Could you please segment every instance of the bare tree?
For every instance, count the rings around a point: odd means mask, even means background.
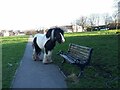
[[[112,18],[113,17],[108,14],[108,13],[104,13],[103,15],[103,19],[104,23],[106,26],[106,28],[108,24],[112,22],[113,22]]]
[[[101,15],[97,14],[96,19],[96,25],[99,26],[100,20],[100,16]]]
[[[120,0],[114,0],[114,3],[115,11],[113,15],[115,26],[116,24],[116,29],[118,29],[118,25],[120,22]]]
[[[114,0],[114,3],[113,5],[117,10],[118,6],[118,2],[120,2],[120,0]]]
[[[95,25],[99,26],[100,19],[100,15],[98,14],[91,14],[89,17],[88,21],[90,28],[91,26],[91,32],[93,30],[93,26],[97,26]]]
[[[120,23],[120,0],[118,3],[118,23]]]
[[[114,26],[115,26],[117,30],[118,27],[118,23],[117,25],[118,21],[118,13],[116,12],[114,12],[112,16]]]
[[[83,32],[86,25],[87,17],[85,16],[81,16],[77,21],[76,19],[76,24],[81,26],[82,28],[82,30]]]
[[[98,25],[99,26],[100,19],[100,15],[98,14],[91,14],[89,17],[89,22],[90,26],[93,26]]]

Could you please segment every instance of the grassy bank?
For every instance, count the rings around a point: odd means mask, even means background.
[[[11,84],[11,82],[15,73],[16,69],[19,65],[19,63],[24,53],[25,48],[28,38],[28,36],[15,36],[11,37],[1,37],[0,39],[2,39],[2,44],[1,42],[2,46],[2,87],[5,88],[9,88]]]
[[[91,61],[91,65],[85,69],[85,77],[80,78],[79,81],[75,82],[71,81],[72,80],[67,80],[69,88],[108,88],[117,88],[118,86],[118,78],[119,80],[118,73],[118,40],[120,39],[118,33],[120,30],[112,30],[108,31],[99,31],[91,32],[73,33],[69,33],[65,34],[66,43],[59,45],[57,45],[53,53],[53,56],[55,63],[59,65],[62,60],[63,60],[60,56],[56,56],[56,54],[59,50],[66,51],[67,51],[69,43],[73,43],[85,46],[91,47],[94,49],[93,52]],[[76,67],[68,64],[64,64],[63,69],[65,73],[70,75],[72,74],[76,74],[76,76],[79,72],[79,69]]]

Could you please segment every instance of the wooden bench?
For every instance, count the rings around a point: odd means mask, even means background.
[[[81,46],[76,44],[69,44],[69,47],[67,52],[59,51],[58,54],[59,55],[62,57],[63,57],[64,60],[63,60],[61,65],[64,65],[62,64],[66,61],[70,63],[71,64],[76,65],[80,68],[80,72],[78,76],[79,78],[82,74],[83,76],[83,73],[85,66],[89,65],[91,57],[91,56],[93,49],[85,46]]]

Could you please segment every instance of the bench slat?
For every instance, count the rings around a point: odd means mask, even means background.
[[[72,64],[76,63],[74,61],[74,60],[71,59],[67,56],[63,54],[60,54],[60,56],[67,60]]]
[[[86,50],[87,50],[91,49],[88,47],[82,46],[75,44],[71,44],[70,43],[69,48],[71,47],[75,48],[76,47]]]
[[[91,51],[92,49],[88,47],[82,46],[75,44],[71,43],[70,45],[69,43],[68,53],[65,55],[69,61],[69,58],[75,58],[70,60],[72,60],[79,62],[79,63],[84,62],[84,63],[88,61],[90,58]],[[67,57],[70,56],[72,57]],[[71,61],[71,62],[72,62],[73,61]]]
[[[76,47],[70,46],[68,51],[77,50],[79,51],[88,53],[90,49],[89,47],[89,49],[85,49],[80,47]]]

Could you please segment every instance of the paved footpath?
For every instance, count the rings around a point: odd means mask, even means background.
[[[13,80],[11,88],[67,88],[67,87],[64,76],[61,73],[56,65],[52,64],[44,64],[40,61],[33,61],[32,58],[32,36],[30,36],[30,37],[27,44],[24,55],[21,61],[21,63],[17,70]]]

